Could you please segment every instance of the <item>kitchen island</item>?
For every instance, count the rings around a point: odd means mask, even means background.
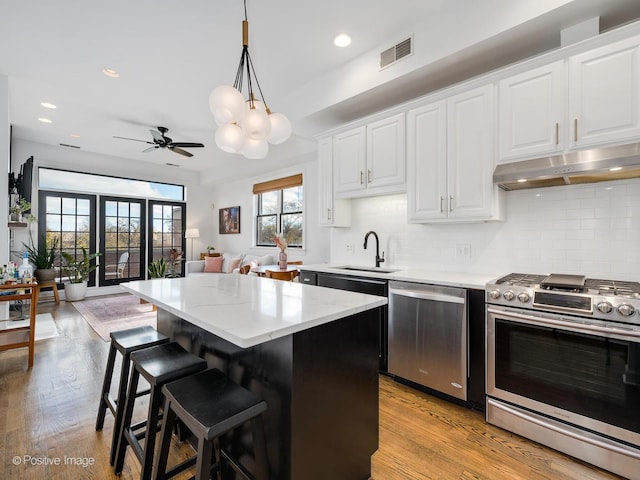
[[[379,324],[382,307],[387,303],[386,298],[252,276],[213,275],[121,283],[122,288],[158,306],[158,329],[190,351],[206,359],[210,367],[220,368],[233,380],[261,396],[268,404],[265,422],[270,473],[271,478],[285,480],[364,480],[370,477],[371,456],[378,447],[378,380]],[[252,451],[242,441],[250,436],[241,435],[228,439],[234,452]],[[251,455],[240,454],[243,461],[251,467]]]

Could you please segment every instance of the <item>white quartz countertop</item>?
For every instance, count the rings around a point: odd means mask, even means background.
[[[301,265],[299,269],[326,273],[374,278],[381,278],[389,280],[404,281],[466,288],[479,289],[484,290],[487,283],[505,275],[505,272],[470,273],[466,272],[459,272],[439,271],[424,269],[419,269],[400,267],[395,268],[383,266],[379,269],[373,268],[369,271],[354,270],[352,266],[344,264],[316,264],[314,265]],[[389,273],[384,270],[396,270],[393,272]],[[350,267],[349,269],[341,268],[342,267]],[[370,268],[366,266],[362,268]]]
[[[123,289],[215,335],[243,348],[254,346],[276,338],[282,337],[387,304],[387,298],[296,283],[248,275],[229,274],[213,275],[129,282],[120,284]]]

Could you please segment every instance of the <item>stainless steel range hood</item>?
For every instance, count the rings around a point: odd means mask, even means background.
[[[493,176],[494,183],[499,185],[504,190],[515,190],[573,184],[590,183],[640,177],[640,143],[634,143],[625,145],[584,150],[553,156],[499,165],[495,169]]]

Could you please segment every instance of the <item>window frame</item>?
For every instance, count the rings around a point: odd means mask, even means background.
[[[254,194],[255,199],[254,204],[255,208],[254,225],[255,232],[253,238],[255,247],[276,247],[275,242],[265,243],[259,243],[258,239],[260,233],[259,222],[261,218],[276,216],[276,234],[282,233],[282,220],[283,216],[294,215],[302,215],[302,230],[301,235],[302,241],[300,245],[290,245],[287,247],[304,250],[305,238],[305,225],[306,221],[305,210],[305,193],[304,184],[299,185],[282,188],[275,190],[266,191]],[[302,210],[289,212],[284,212],[284,198],[283,191],[290,188],[302,188]],[[277,192],[277,203],[278,207],[276,213],[269,213],[261,214],[262,199],[262,195]]]

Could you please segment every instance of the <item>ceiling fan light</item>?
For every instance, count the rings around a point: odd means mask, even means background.
[[[242,148],[242,153],[246,158],[251,159],[262,159],[266,157],[269,149],[267,141],[263,139],[261,140],[257,140],[249,138],[245,138],[244,144]]]
[[[216,145],[222,150],[229,153],[239,153],[243,147],[244,143],[244,136],[242,130],[235,124],[231,123],[231,124],[222,125],[216,130],[215,137]]]
[[[244,133],[247,137],[256,140],[264,140],[270,132],[271,124],[268,116],[264,110],[256,109],[252,109],[246,112],[241,122],[241,126]]]
[[[271,126],[270,132],[265,139],[270,143],[275,145],[280,144],[289,139],[292,133],[292,127],[291,123],[285,115],[275,112],[268,115]]]
[[[244,113],[244,99],[241,93],[235,88],[229,85],[222,85],[213,89],[209,97],[209,103],[210,109],[217,121],[229,118],[228,122],[235,122],[240,121]]]

